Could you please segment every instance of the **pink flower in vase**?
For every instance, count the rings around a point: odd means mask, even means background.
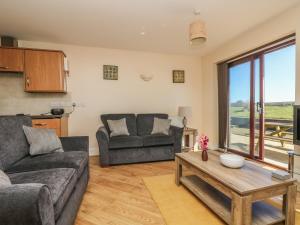
[[[201,135],[198,140],[198,143],[201,149],[203,150],[207,150],[208,148],[209,138],[205,135]]]

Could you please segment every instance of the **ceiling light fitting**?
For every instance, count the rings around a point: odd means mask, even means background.
[[[204,43],[207,39],[207,34],[205,24],[201,19],[198,19],[190,23],[189,32],[189,38],[191,45],[198,45]],[[201,15],[199,14],[201,13],[197,10],[194,11],[195,16]]]

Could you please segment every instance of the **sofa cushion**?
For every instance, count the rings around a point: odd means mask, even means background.
[[[153,129],[154,117],[162,119],[168,119],[168,115],[166,114],[138,114],[137,117],[137,132],[139,136],[141,136],[150,135]]]
[[[55,129],[36,128],[25,126],[23,126],[23,130],[30,146],[29,153],[31,156],[35,155],[39,155],[51,153],[56,151],[59,152],[63,152],[62,145],[60,140],[57,135]]]
[[[111,132],[109,128],[107,120],[118,120],[124,118],[126,118],[126,122],[128,131],[130,135],[135,136],[137,135],[136,121],[136,117],[135,114],[102,114],[101,116],[101,120],[103,124],[107,130],[109,134],[109,136]]]
[[[110,137],[117,136],[126,135],[128,136],[129,134],[126,122],[126,118],[123,118],[119,120],[107,120],[110,131],[111,131],[110,136]]]
[[[109,149],[114,149],[127,148],[142,147],[143,145],[142,137],[136,136],[117,136],[110,138],[109,143]]]
[[[154,135],[149,135],[143,136],[143,146],[147,147],[150,146],[157,146],[166,145],[170,145],[174,144],[174,137],[169,135],[161,134],[152,134]]]
[[[68,200],[77,182],[77,178],[75,169],[67,168],[60,168],[58,169],[53,169],[36,171],[26,172],[21,173],[9,174],[10,179],[13,184],[39,183],[47,185],[50,191],[52,199],[54,205],[54,209],[55,219],[58,218],[64,206]]]
[[[30,127],[32,123],[30,117],[24,116],[0,116],[0,169],[5,171],[7,169],[12,165],[29,154],[29,146],[26,138],[22,128],[24,124],[25,125]]]
[[[171,120],[167,119],[162,119],[154,117],[154,120],[153,129],[151,133],[152,134],[162,134],[169,135],[170,126],[171,122]]]
[[[7,187],[12,185],[10,180],[8,176],[1,170],[0,171],[0,188]]]
[[[88,162],[88,153],[81,151],[71,151],[69,152],[57,152],[49,154],[34,156],[29,156],[21,160],[9,168],[6,172],[8,173],[12,173],[32,171],[47,169],[60,168],[72,168],[76,170],[79,178],[82,173]]]

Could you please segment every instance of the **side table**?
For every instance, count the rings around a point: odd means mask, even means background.
[[[184,127],[183,136],[183,144],[182,151],[187,151],[192,150],[196,142],[196,138],[198,134],[198,133],[197,129],[191,128],[187,128],[189,127],[185,128]],[[193,139],[192,140],[192,147],[190,144],[190,137],[191,135]]]

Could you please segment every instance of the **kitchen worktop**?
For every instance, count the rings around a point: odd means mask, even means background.
[[[33,119],[53,119],[57,118],[68,117],[69,115],[70,114],[55,115],[50,114],[46,114],[34,115],[26,114],[26,115],[31,117]]]

